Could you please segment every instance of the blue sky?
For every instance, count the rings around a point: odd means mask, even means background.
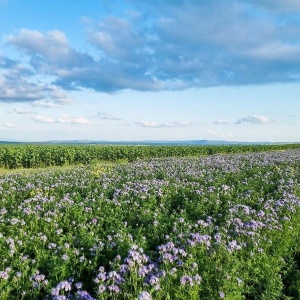
[[[185,140],[198,139],[244,141],[300,142],[300,2],[296,0],[155,0],[149,1],[127,0],[65,0],[55,1],[33,0],[0,0],[0,140],[33,141],[87,139],[92,140]]]

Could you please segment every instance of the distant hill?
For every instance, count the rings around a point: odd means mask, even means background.
[[[103,141],[81,140],[73,140],[71,141],[52,141],[44,142],[43,144],[76,144],[99,145],[171,145],[178,146],[183,145],[181,146],[188,145],[202,146],[209,145],[207,146],[216,145],[250,145],[257,144],[257,145],[261,144],[266,145],[271,144],[275,144],[277,143],[263,142],[244,142],[232,141],[210,140],[195,140],[173,141],[162,140],[156,141],[151,140],[139,141]]]
[[[29,144],[64,145],[146,145],[144,146],[151,145],[157,145],[164,146],[162,145],[179,146],[193,146],[191,145],[200,146],[227,145],[262,145],[281,144],[285,144],[283,143],[257,142],[243,142],[233,141],[211,140],[196,140],[174,141],[167,141],[163,140],[157,141],[150,140],[142,141],[104,141],[82,140],[51,140],[53,141],[37,142],[16,142],[0,141],[0,144]]]
[[[0,144],[23,144],[20,142],[6,141],[5,141],[0,141]]]

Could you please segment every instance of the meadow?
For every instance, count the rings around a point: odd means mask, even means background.
[[[254,150],[241,148],[204,148],[192,153],[187,149],[173,149],[179,155],[163,150],[153,157],[142,154],[128,156],[129,149],[126,157],[115,153],[112,159],[92,158],[76,166],[10,171],[3,169],[21,167],[26,160],[21,156],[9,165],[7,153],[15,151],[15,146],[0,147],[0,162],[3,168],[0,177],[0,299],[78,299],[136,299],[140,300],[157,299],[211,299],[246,300],[300,299],[300,150],[295,146],[282,146],[258,149]],[[149,152],[151,147],[140,147],[135,153]],[[50,166],[55,156],[48,154]],[[34,166],[42,166],[38,158]],[[32,157],[41,157],[34,150]],[[58,160],[57,165],[67,165],[72,163],[62,163]]]

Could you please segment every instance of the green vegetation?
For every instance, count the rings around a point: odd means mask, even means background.
[[[201,155],[256,152],[295,149],[300,148],[300,144],[280,144],[276,145],[256,145],[224,146],[110,146],[66,145],[0,145],[0,167],[8,169],[21,168],[30,168],[54,166],[75,165],[82,164],[86,165],[95,162],[106,161],[113,162],[117,162],[121,160],[130,162],[143,159],[165,157],[193,157]]]
[[[21,299],[25,300],[40,299],[64,300],[71,299],[129,299],[147,300],[152,299],[204,299],[251,300],[300,299],[300,150],[288,150],[256,153],[212,155],[180,158],[176,157],[150,159],[124,163],[94,163],[88,166],[78,166],[40,170],[32,170],[28,172],[8,171],[0,176],[0,300]],[[88,147],[78,147],[73,153],[78,149],[93,149]],[[13,150],[30,148],[17,147]]]

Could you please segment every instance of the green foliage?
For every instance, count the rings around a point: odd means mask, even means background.
[[[230,146],[226,145],[220,146],[120,146],[102,145],[98,146],[90,145],[0,145],[0,167],[8,169],[45,167],[54,166],[60,166],[84,164],[85,165],[97,162],[107,161],[112,162],[131,162],[144,159],[164,157],[196,157],[202,155],[207,155],[237,153],[249,153],[267,151],[283,151],[300,148],[300,144],[280,144],[276,145],[242,145]]]
[[[0,300],[24,299],[56,299],[57,294],[68,299],[82,299],[78,291],[85,290],[95,299],[181,299],[206,300],[210,299],[247,300],[300,299],[300,150],[243,154],[214,155],[178,158],[159,158],[130,162],[129,154],[139,150],[124,147],[121,153],[110,157],[119,163],[97,162],[97,157],[90,152],[88,161],[93,162],[88,166],[46,169],[20,173],[16,171],[0,175]],[[94,147],[70,148],[70,154],[63,153],[69,148],[50,147],[49,153],[43,156],[51,166],[52,158],[56,158],[55,163],[65,165],[64,159],[74,159],[78,156],[77,149],[95,149]],[[39,165],[33,159],[40,156],[34,146],[27,162],[31,167]],[[149,147],[149,151],[160,150],[159,156],[167,154],[158,148]],[[98,148],[110,155],[109,148]],[[16,157],[12,166],[19,164]],[[62,155],[63,159],[57,159],[56,154]],[[141,298],[145,294],[152,298]]]

